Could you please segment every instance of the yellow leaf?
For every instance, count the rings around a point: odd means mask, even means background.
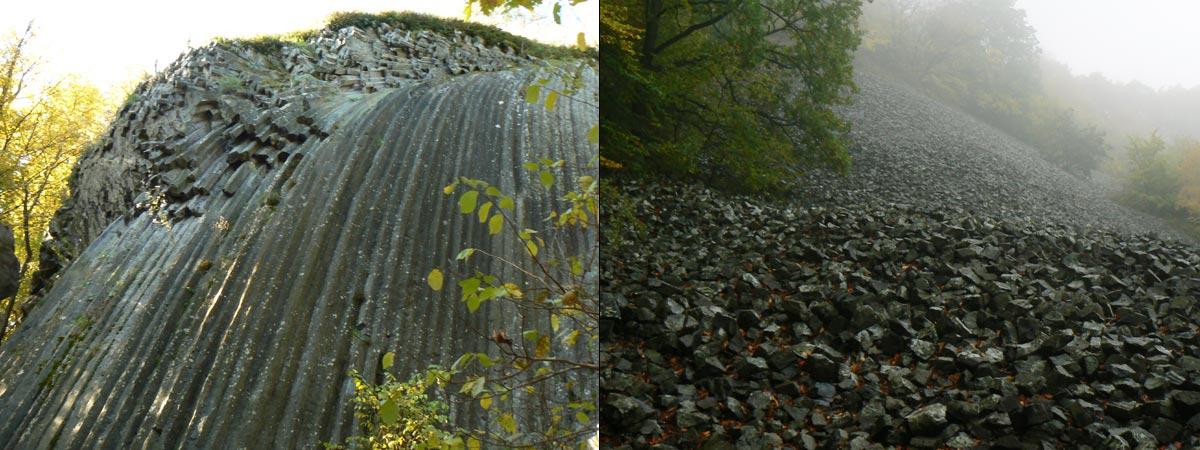
[[[393,364],[394,360],[394,352],[388,352],[383,355],[382,360],[382,368],[386,370],[390,368]]]
[[[540,86],[536,85],[532,85],[527,87],[525,95],[525,98],[528,103],[535,103],[539,101],[540,95]]]
[[[481,442],[474,437],[469,437],[467,443],[468,450],[481,450]]]
[[[489,233],[492,235],[498,234],[502,229],[503,224],[503,220],[501,215],[497,214],[497,215],[492,216],[488,223],[489,229]]]
[[[429,274],[427,280],[429,285],[432,289],[436,291],[441,289],[443,285],[443,275],[441,271],[437,269],[433,269]]]
[[[485,409],[489,409],[492,404],[492,397],[489,395],[485,395],[480,398],[480,403],[481,407]]]
[[[578,49],[582,51],[586,51],[588,47],[585,37],[585,35],[582,31],[577,34],[577,40],[576,45]]]
[[[556,105],[557,100],[558,96],[558,93],[552,90],[547,96],[545,103],[545,108],[548,110],[553,111]]]

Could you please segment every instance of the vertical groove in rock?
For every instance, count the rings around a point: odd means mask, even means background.
[[[547,216],[549,197],[520,165],[540,157],[561,158],[574,165],[595,151],[584,139],[585,130],[598,120],[596,108],[562,100],[554,112],[524,102],[520,87],[536,77],[536,69],[518,69],[417,82],[401,80],[319,98],[295,94],[266,109],[227,106],[255,101],[253,97],[213,94],[201,89],[160,96],[162,106],[126,106],[110,141],[91,151],[74,176],[87,189],[59,219],[59,250],[66,266],[21,329],[0,351],[0,449],[43,448],[305,448],[355,432],[348,371],[376,378],[381,354],[395,350],[401,379],[433,363],[449,365],[457,354],[486,348],[480,333],[514,326],[512,311],[487,305],[478,314],[468,314],[453,289],[433,293],[424,278],[434,266],[446,267],[460,248],[477,247],[516,260],[522,248],[491,236],[473,215],[460,215],[454,198],[440,189],[459,175],[485,180],[518,197],[517,214],[528,224]],[[477,257],[472,268],[515,279],[512,269]],[[95,181],[114,168],[123,171],[109,185]],[[458,423],[473,424],[477,419],[452,411]],[[301,136],[287,131],[305,123]],[[217,48],[209,57],[230,58]],[[195,58],[176,63],[187,69]]]

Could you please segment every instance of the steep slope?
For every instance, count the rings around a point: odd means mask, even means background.
[[[904,203],[952,209],[962,209],[1003,218],[1032,219],[1047,223],[1122,232],[1128,234],[1152,233],[1174,239],[1187,239],[1159,220],[1116,204],[1105,197],[1105,187],[1075,177],[1037,157],[1037,151],[1012,137],[958,110],[946,106],[885,77],[869,73],[858,73],[856,82],[860,90],[853,104],[842,108],[841,113],[852,125],[852,170],[848,177],[813,175],[803,180],[802,192],[809,202],[855,202],[863,200]]]
[[[213,45],[193,51],[144,85],[121,111],[105,141],[85,154],[72,179],[74,194],[54,221],[54,238],[43,255],[45,296],[0,353],[0,448],[313,448],[321,440],[337,441],[353,432],[350,369],[376,379],[380,354],[395,350],[401,377],[485,344],[472,330],[510,329],[515,315],[494,307],[469,316],[456,298],[430,291],[423,281],[430,268],[450,260],[458,249],[472,245],[512,259],[518,247],[492,242],[477,221],[461,215],[440,189],[459,174],[491,181],[504,190],[521,194],[516,214],[527,219],[546,217],[549,199],[521,169],[521,163],[545,156],[583,165],[595,152],[584,136],[597,117],[594,107],[563,100],[553,112],[524,102],[520,87],[543,74],[535,59],[466,34],[441,35],[382,23],[378,28],[324,30],[302,44],[286,45],[273,54],[238,44]],[[512,270],[480,260],[480,269],[516,278]],[[461,424],[474,420],[451,411]],[[545,418],[526,417],[532,427]]]
[[[1200,449],[1200,254],[1195,244],[1179,239],[1160,222],[1106,201],[1097,186],[1071,177],[1037,158],[1034,150],[963,114],[880,77],[860,73],[858,100],[840,111],[853,122],[853,173],[844,178],[818,173],[804,177],[789,200],[726,195],[700,187],[625,179],[622,187],[635,214],[647,224],[647,235],[624,247],[606,245],[601,272],[601,423],[604,448],[817,449],[955,448],[960,449],[1131,448]]]

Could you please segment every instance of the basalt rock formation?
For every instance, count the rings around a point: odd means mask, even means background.
[[[483,349],[485,339],[472,331],[509,328],[514,316],[495,306],[470,315],[453,294],[430,291],[424,275],[469,245],[514,258],[517,246],[490,238],[474,217],[462,216],[441,188],[460,175],[485,180],[518,197],[517,215],[532,221],[547,216],[550,197],[520,166],[542,156],[584,166],[596,152],[585,133],[598,119],[595,107],[564,100],[553,110],[525,102],[520,87],[546,75],[537,58],[464,32],[439,33],[407,27],[401,22],[318,31],[304,42],[264,50],[245,43],[219,43],[194,50],[140,86],[116,118],[102,143],[86,151],[71,179],[73,194],[51,224],[53,239],[44,244],[38,286],[45,294],[16,333],[0,350],[0,448],[310,448],[354,433],[352,369],[379,380],[379,355],[394,350],[401,378],[432,363],[446,365],[464,351]],[[479,258],[479,269],[517,278],[510,268]],[[462,425],[477,420],[452,408],[451,416]]]

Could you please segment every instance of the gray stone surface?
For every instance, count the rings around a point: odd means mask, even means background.
[[[383,352],[394,351],[400,379],[433,363],[448,366],[464,351],[484,351],[487,340],[471,330],[518,329],[516,313],[497,303],[468,315],[455,290],[431,291],[423,280],[432,267],[443,266],[462,248],[475,247],[516,260],[521,250],[489,238],[474,216],[463,216],[441,189],[458,175],[482,179],[520,197],[515,213],[520,217],[547,217],[550,197],[521,165],[538,157],[563,158],[568,166],[584,166],[596,153],[585,134],[598,120],[598,110],[580,102],[560,102],[554,111],[524,101],[521,87],[544,72],[533,60],[464,35],[445,36],[385,27],[320,32],[305,46],[285,46],[279,58],[238,46],[212,45],[194,50],[136,89],[101,142],[84,153],[71,179],[73,193],[50,227],[54,240],[43,247],[42,300],[0,352],[0,449],[105,448],[186,449],[313,448],[356,432],[349,372],[357,369],[368,379],[381,379],[378,361]],[[550,396],[596,396],[594,379],[578,379],[572,390],[552,385]],[[549,426],[522,395],[512,405],[523,424]],[[478,270],[514,277],[509,268],[486,258],[476,258]],[[479,422],[455,405],[452,419],[468,427]],[[595,89],[595,73],[585,69],[586,86]]]

